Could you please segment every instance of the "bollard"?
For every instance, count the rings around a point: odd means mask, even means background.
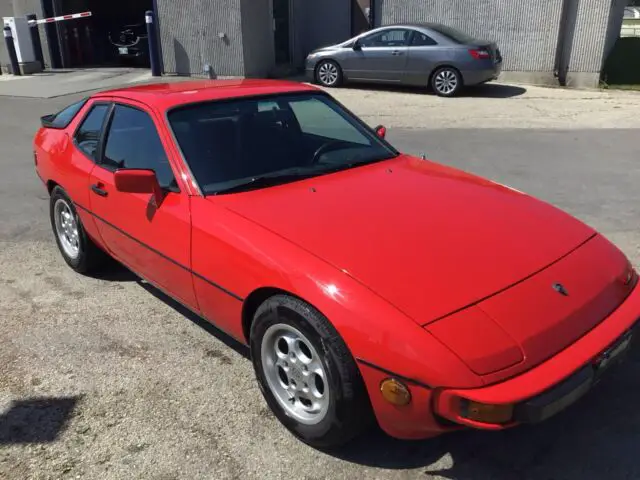
[[[13,75],[19,76],[22,74],[19,65],[15,48],[14,40],[12,35],[12,31],[10,27],[6,26],[3,31],[8,54],[9,56]]]
[[[40,64],[42,69],[44,70],[45,66],[39,27],[37,24],[30,27],[30,31],[35,58]],[[37,20],[37,14],[30,14],[26,16],[27,20],[31,22]]]
[[[161,76],[157,37],[157,33],[155,19],[153,11],[148,10],[145,14],[145,19],[147,28],[149,49],[149,53],[152,76],[157,77]]]

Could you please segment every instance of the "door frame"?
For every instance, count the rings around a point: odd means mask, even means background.
[[[272,37],[274,48],[274,62],[276,66],[283,65],[293,65],[295,62],[295,44],[296,46],[295,37],[295,10],[294,5],[297,0],[287,0],[288,30],[288,55],[289,59],[288,62],[282,63],[278,63],[276,59],[275,25],[274,8],[274,0],[269,0],[269,7]]]

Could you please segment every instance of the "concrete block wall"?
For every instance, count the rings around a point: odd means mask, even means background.
[[[218,76],[244,76],[245,72],[241,12],[241,0],[157,0],[157,15],[159,23],[163,65],[166,73],[175,73],[185,75],[203,75],[205,63],[211,65]],[[258,2],[267,0],[252,0]]]

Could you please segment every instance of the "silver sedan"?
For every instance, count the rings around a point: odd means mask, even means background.
[[[400,24],[386,26],[371,30],[344,42],[310,52],[306,60],[306,72],[309,79],[327,87],[335,87],[346,81],[350,81],[403,84],[430,87],[440,96],[450,97],[456,95],[463,86],[475,85],[496,79],[501,72],[502,57],[496,43],[480,41],[452,28],[438,24]]]

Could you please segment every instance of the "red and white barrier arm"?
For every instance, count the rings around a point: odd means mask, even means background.
[[[32,20],[28,22],[31,27],[43,24],[51,23],[70,20],[74,19],[91,17],[93,12],[89,11],[85,12],[54,17],[36,20]]]

